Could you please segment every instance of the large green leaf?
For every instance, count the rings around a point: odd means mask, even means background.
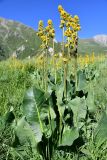
[[[66,126],[64,129],[63,135],[62,136],[62,140],[60,146],[71,146],[73,144],[74,140],[75,140],[79,137],[79,133],[77,129],[75,128],[70,128]]]
[[[77,97],[75,99],[71,100],[68,104],[68,105],[71,109],[73,112],[73,118],[74,126],[77,127],[81,127],[82,123],[82,122],[85,118],[86,117],[87,109],[86,104],[85,97],[81,98]]]
[[[93,88],[91,88],[88,93],[88,95],[86,99],[86,103],[88,107],[88,109],[90,112],[94,112],[96,109],[96,107],[94,103],[94,93]]]
[[[87,86],[87,82],[85,74],[83,71],[79,70],[77,75],[78,77],[78,84],[77,89],[78,91],[81,90],[85,89]]]
[[[16,134],[19,139],[19,140],[21,144],[25,144],[29,142],[29,140],[32,145],[33,146],[34,146],[37,144],[35,143],[39,141],[38,137],[40,136],[40,131],[38,135],[34,133],[33,128],[25,121],[25,117],[23,117],[17,121],[17,125],[14,127],[15,129]]]
[[[38,112],[40,117],[41,113],[43,113],[42,109],[43,110],[45,107],[45,113],[43,114],[48,113],[48,106],[49,108],[48,101],[48,97],[49,96],[45,95],[44,91],[41,90],[37,88],[33,87],[34,88],[31,88],[28,90],[27,91],[24,98],[23,107],[23,112],[26,117],[28,121],[33,122],[37,122],[39,121]]]
[[[97,149],[98,148],[106,141],[107,141],[107,116],[105,112],[102,116],[101,120],[100,120],[96,129],[95,130],[94,134],[94,138],[96,145]]]
[[[57,103],[58,105],[62,105],[63,104],[62,99],[63,99],[64,85],[62,82],[61,85],[57,86],[56,89]]]

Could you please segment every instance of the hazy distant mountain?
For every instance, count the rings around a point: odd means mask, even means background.
[[[41,43],[40,40],[36,34],[36,31],[33,29],[25,25],[15,21],[9,20],[2,18],[0,18],[0,60],[5,59],[6,59],[12,55],[17,54],[18,57],[23,58],[30,56],[33,56],[37,54],[40,54],[40,48],[39,48]],[[83,54],[85,53],[89,53],[93,52],[98,53],[103,53],[107,52],[107,35],[98,35],[90,39],[80,39],[79,42],[78,51]],[[61,47],[60,43],[56,43],[55,47],[55,51],[58,53],[61,49]]]
[[[97,35],[97,36],[94,37],[89,39],[80,39],[79,41],[79,45],[78,49],[80,53],[90,53],[95,52],[96,54],[103,53],[107,53],[107,43],[106,45],[107,41],[107,35],[103,35],[105,38],[102,40],[102,35]]]

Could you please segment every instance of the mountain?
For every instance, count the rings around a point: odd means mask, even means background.
[[[20,58],[24,58],[29,56],[33,56],[41,53],[40,48],[41,41],[40,40],[36,34],[36,31],[30,27],[27,26],[23,24],[12,20],[8,20],[3,18],[0,18],[0,60],[6,59],[8,58],[12,55],[16,55]],[[100,53],[106,53],[107,51],[107,35],[98,35],[90,39],[79,39],[78,52],[82,54],[87,53],[93,53],[91,52]],[[55,52],[60,52],[61,48],[61,46],[60,41],[59,43],[55,43]]]
[[[101,53],[107,53],[107,35],[97,35],[92,38],[88,39],[80,39],[79,41],[78,52],[81,53],[85,54],[86,53],[90,53],[95,52],[96,54]]]
[[[39,50],[40,42],[40,41],[35,31],[31,28],[20,23],[11,20],[3,19],[5,18],[0,18],[0,59],[5,59],[9,57],[13,54],[17,54],[20,58],[24,58],[30,55],[31,56],[35,55],[37,50]]]

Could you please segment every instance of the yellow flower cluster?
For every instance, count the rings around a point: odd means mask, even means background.
[[[53,38],[55,37],[55,31],[53,27],[53,23],[52,20],[48,20],[48,27],[47,25],[48,33],[48,37]]]
[[[60,24],[60,28],[66,27],[66,29],[64,33],[65,36],[68,37],[69,37],[69,42],[67,41],[66,47],[68,47],[69,45],[70,48],[75,46],[77,39],[77,33],[81,28],[79,22],[79,17],[76,15],[73,17],[68,13],[65,11],[61,5],[59,5],[58,8],[60,14],[61,20]]]
[[[40,20],[38,26],[38,30],[37,35],[40,37],[44,35],[44,25],[42,20]]]
[[[37,34],[41,40],[42,42],[42,43],[41,47],[44,48],[48,48],[50,38],[54,38],[55,34],[55,31],[53,27],[53,23],[52,20],[49,19],[47,23],[49,24],[44,28],[44,25],[42,20],[39,21],[38,30]]]
[[[95,55],[93,51],[92,54],[79,55],[78,60],[78,65],[82,67],[84,67],[86,65],[90,64],[94,64],[96,62],[103,62],[105,58],[105,56],[103,55]]]

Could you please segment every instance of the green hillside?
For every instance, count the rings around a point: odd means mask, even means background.
[[[94,39],[81,39],[80,38],[79,43],[78,49],[79,53],[84,53],[82,54],[86,53],[90,53],[95,52],[96,54],[101,53],[106,53],[107,51],[107,46],[100,44],[94,41]]]

